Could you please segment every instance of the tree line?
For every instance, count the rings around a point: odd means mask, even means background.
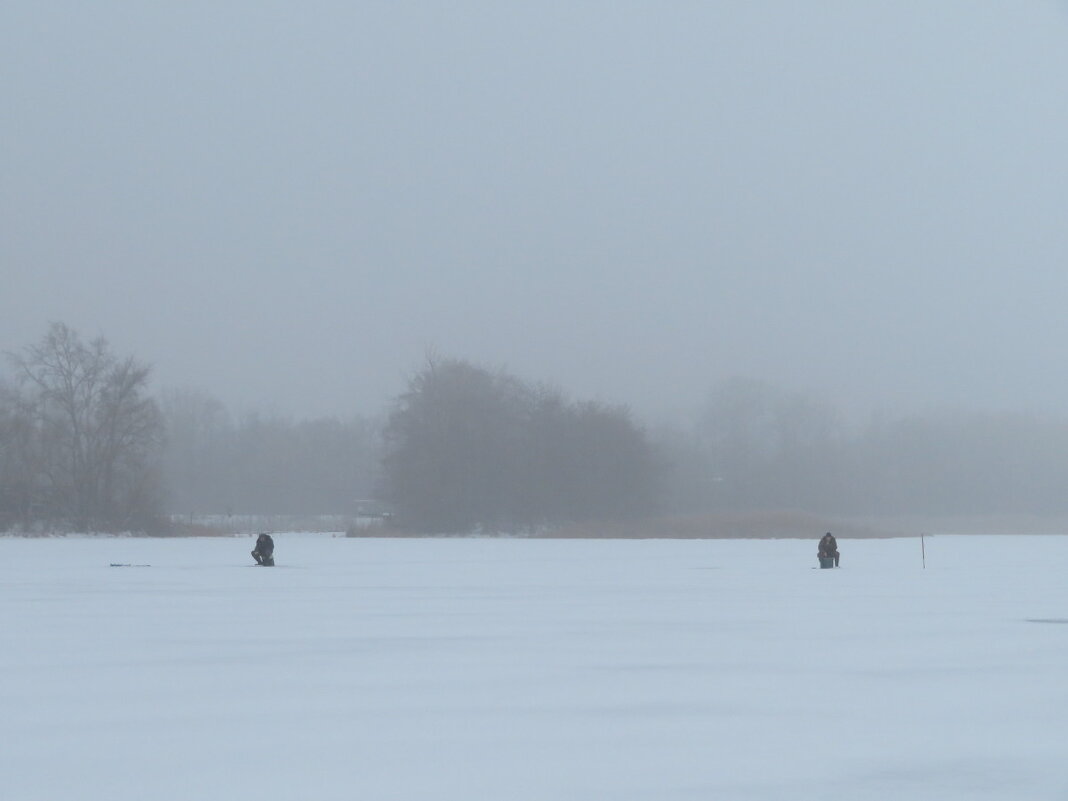
[[[103,338],[86,343],[66,325],[54,324],[41,342],[7,354],[13,376],[0,384],[0,528],[94,531],[165,530],[170,516],[214,514],[351,514],[360,499],[376,498],[393,506],[395,523],[415,530],[453,532],[526,528],[574,520],[629,517],[650,512],[656,476],[649,440],[623,407],[570,402],[559,392],[453,359],[429,359],[383,416],[295,421],[252,413],[236,419],[219,401],[200,392],[172,390],[155,397],[149,393],[149,367],[131,357],[119,358]]]
[[[40,341],[7,354],[7,372],[0,380],[0,530],[166,531],[170,516],[212,514],[352,514],[358,499],[375,498],[392,506],[395,524],[417,532],[525,531],[573,522],[780,509],[851,515],[1068,513],[1068,420],[1007,413],[935,412],[875,416],[864,425],[847,425],[835,407],[758,381],[732,380],[717,385],[693,420],[651,429],[639,425],[624,406],[571,400],[560,390],[458,359],[430,356],[382,415],[299,420],[253,413],[235,417],[214,397],[191,391],[150,392],[150,365],[116,353],[103,338],[86,342],[66,325],[54,324]]]
[[[848,424],[835,406],[783,390],[764,381],[734,379],[722,383],[710,394],[693,427],[663,435],[673,456],[668,484],[672,490],[671,506],[696,512],[783,509],[862,516],[1035,514],[1059,515],[1068,513],[1068,417],[1038,417],[1027,413],[948,409],[875,414],[863,424]]]

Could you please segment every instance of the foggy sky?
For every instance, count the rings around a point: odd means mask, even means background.
[[[714,383],[734,374],[759,378],[857,410],[936,405],[1068,412],[1068,101],[1068,6],[1053,2],[749,3],[253,2],[101,3],[5,2],[0,16],[0,350],[12,350],[40,339],[50,321],[61,321],[155,365],[155,384],[205,390],[232,406],[311,416],[379,412],[431,350],[556,384],[575,397],[627,403],[642,415],[672,414],[695,407]]]

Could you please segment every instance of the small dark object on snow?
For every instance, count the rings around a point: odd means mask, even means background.
[[[265,566],[274,566],[274,560],[273,556],[274,546],[273,540],[269,534],[265,533],[260,533],[256,542],[255,548],[251,553],[258,565]]]
[[[829,531],[821,538],[818,548],[818,556],[821,568],[829,568],[838,567],[840,555],[837,546],[836,540]]]

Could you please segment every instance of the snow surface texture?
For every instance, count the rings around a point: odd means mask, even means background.
[[[928,537],[924,571],[919,540],[841,541],[842,569],[816,570],[816,541],[593,541],[461,539],[379,540],[276,534],[278,568],[252,567],[250,539],[0,539],[0,797],[14,801],[70,799],[146,800],[335,799],[458,801],[668,799],[1068,799],[1068,537]],[[152,567],[109,568],[111,562]]]

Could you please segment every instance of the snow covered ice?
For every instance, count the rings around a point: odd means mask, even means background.
[[[155,540],[134,538],[0,539],[0,797],[12,800],[366,799],[370,801],[769,799],[1068,799],[1068,537],[941,536],[927,539],[924,571],[919,540],[841,540],[842,569],[816,570],[816,541],[567,541],[511,539],[359,539],[279,533],[276,569],[252,567],[249,538]]]

